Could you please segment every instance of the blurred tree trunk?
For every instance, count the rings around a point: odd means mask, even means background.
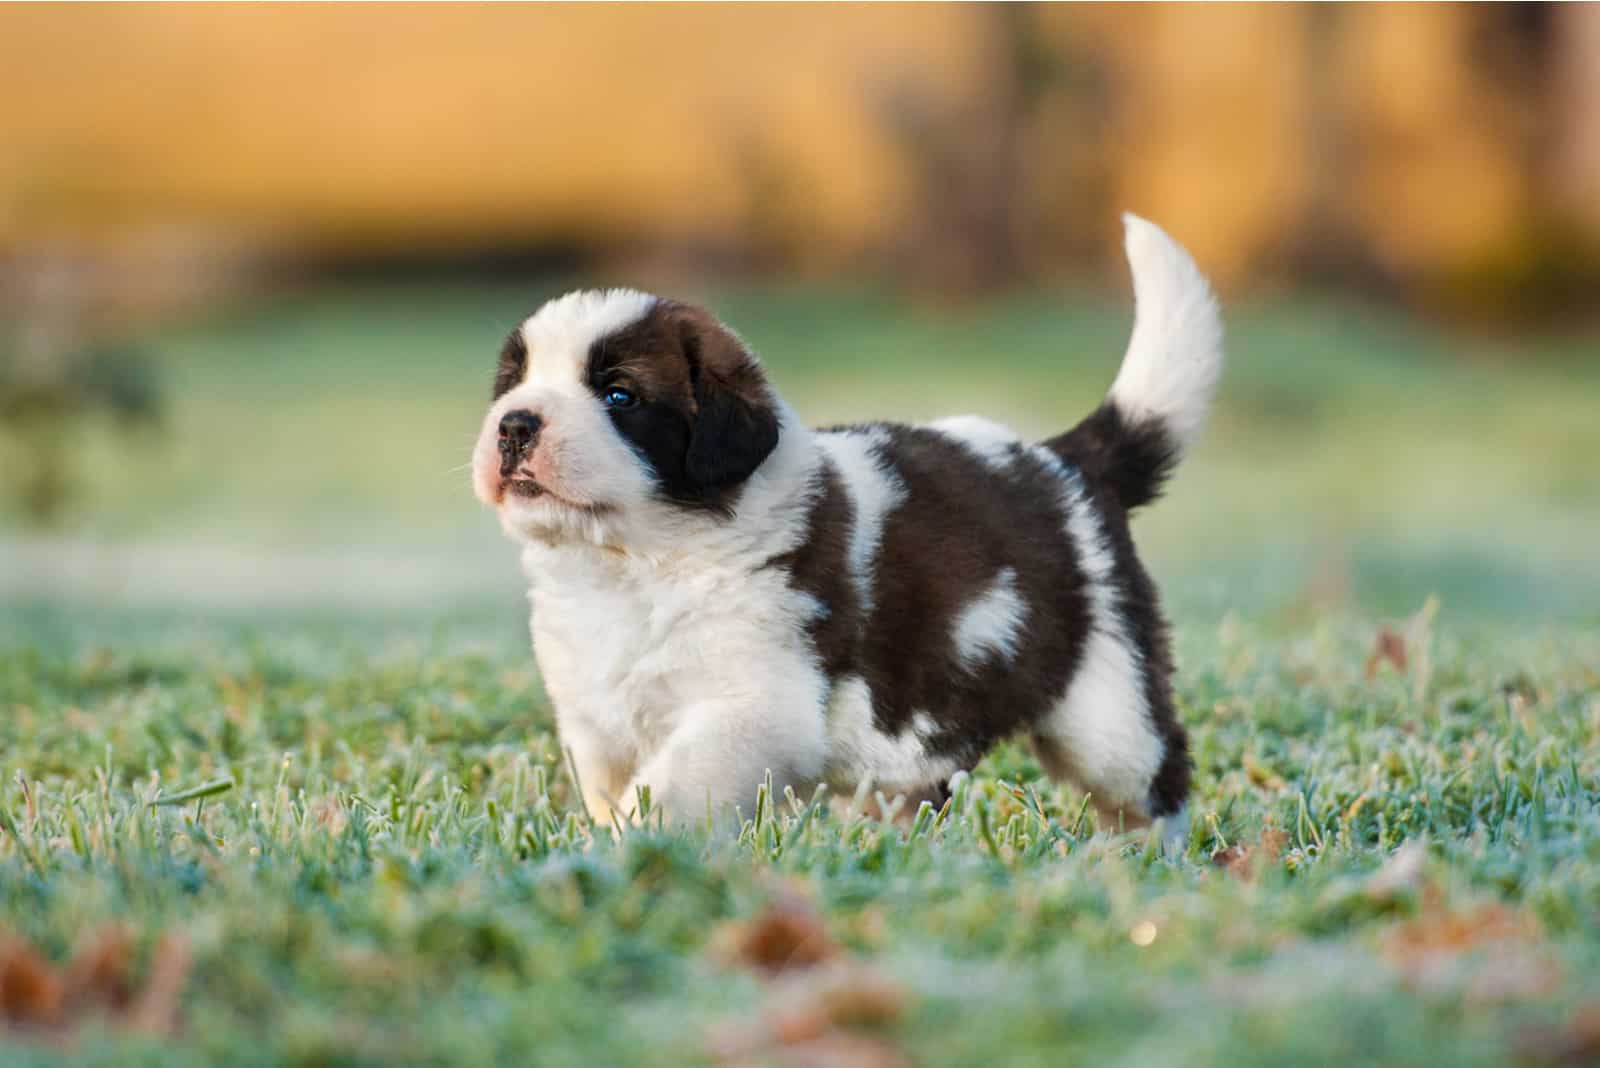
[[[1600,3],[1558,4],[1552,15],[1556,23],[1552,34],[1552,111],[1554,128],[1551,158],[1551,191],[1562,211],[1582,221],[1591,235],[1600,234]]]
[[[1371,282],[1375,273],[1350,208],[1350,192],[1353,175],[1352,155],[1356,147],[1347,102],[1350,93],[1344,52],[1347,46],[1345,10],[1337,4],[1319,4],[1304,8],[1298,43],[1305,59],[1304,131],[1301,141],[1308,156],[1298,222],[1284,242],[1289,268],[1308,280],[1349,284]]]
[[[1055,78],[1059,60],[1042,41],[1032,13],[1022,5],[998,4],[969,9],[984,72],[983,87],[966,99],[954,100],[901,85],[888,87],[878,105],[884,124],[909,166],[914,193],[904,234],[894,258],[905,282],[944,295],[973,295],[1012,286],[1027,274],[1024,234],[1036,207],[1028,189],[1030,132],[1042,99]]]

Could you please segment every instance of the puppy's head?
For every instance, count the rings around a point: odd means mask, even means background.
[[[501,352],[490,405],[473,453],[473,482],[478,498],[497,509],[508,532],[527,538],[595,537],[598,530],[619,529],[661,507],[712,513],[729,510],[741,486],[777,445],[780,427],[776,403],[760,366],[740,340],[702,309],[627,290],[577,292],[549,302],[510,334]]]

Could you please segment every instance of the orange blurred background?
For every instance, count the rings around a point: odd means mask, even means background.
[[[1129,209],[1157,221],[1190,249],[1225,297],[1229,370],[1205,444],[1138,534],[1166,589],[1196,589],[1204,617],[1236,604],[1350,604],[1409,613],[1428,596],[1511,616],[1596,618],[1600,426],[1600,5],[50,5],[0,5],[0,601],[177,601],[238,606],[301,597],[352,605],[391,595],[429,611],[472,590],[520,612],[510,550],[470,495],[462,465],[481,413],[494,353],[516,317],[577,284],[628,284],[707,303],[749,338],[803,418],[819,423],[983,411],[1036,435],[1068,427],[1104,393],[1128,327],[1119,215]]]
[[[43,257],[88,256],[108,283],[153,300],[216,287],[257,265],[569,252],[748,271],[820,271],[867,264],[944,294],[988,290],[1033,277],[1099,268],[1114,255],[1117,213],[1125,207],[1164,221],[1229,289],[1299,277],[1382,287],[1449,310],[1521,318],[1582,310],[1600,246],[1600,5],[807,6],[151,5],[8,7],[0,11],[0,246],[14,269]]]

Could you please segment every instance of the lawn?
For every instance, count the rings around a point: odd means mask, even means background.
[[[153,337],[174,389],[165,436],[132,449],[97,435],[86,444],[88,496],[66,535],[44,538],[8,521],[1,536],[0,731],[0,1063],[969,1064],[1581,1064],[1600,1056],[1600,493],[1600,367],[1578,356],[1594,339],[1469,341],[1365,309],[1311,301],[1240,309],[1233,317],[1231,363],[1213,432],[1137,530],[1175,612],[1180,704],[1198,762],[1190,834],[1181,852],[1097,824],[1074,791],[1049,784],[1023,746],[994,752],[945,808],[879,821],[853,799],[767,798],[712,828],[595,830],[580,812],[526,646],[512,554],[471,502],[460,471],[497,341],[527,298],[495,289],[292,297]],[[982,409],[1043,432],[1083,411],[1114,373],[1126,312],[1116,302],[1027,300],[934,314],[880,296],[746,290],[715,295],[807,416],[822,420]]]

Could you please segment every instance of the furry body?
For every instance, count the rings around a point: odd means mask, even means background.
[[[593,814],[628,810],[643,785],[669,817],[684,820],[750,797],[766,773],[802,792],[818,781],[851,791],[864,779],[893,794],[940,785],[1011,733],[1028,733],[1050,773],[1080,783],[1102,809],[1136,821],[1176,815],[1188,794],[1189,763],[1184,732],[1174,714],[1165,623],[1128,531],[1128,512],[1151,500],[1202,423],[1221,363],[1220,325],[1208,288],[1185,253],[1153,225],[1129,216],[1127,241],[1139,306],[1132,342],[1106,403],[1072,431],[1029,444],[999,425],[971,415],[917,427],[883,423],[811,431],[779,399],[743,342],[701,310],[628,291],[573,294],[544,306],[508,339],[474,459],[475,488],[523,547],[535,655]]]

